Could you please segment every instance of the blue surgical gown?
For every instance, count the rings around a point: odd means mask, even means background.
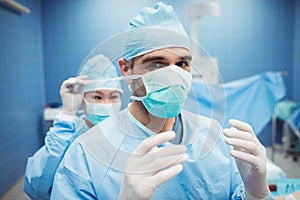
[[[24,182],[24,191],[33,199],[50,199],[50,196],[55,173],[57,168],[70,144],[80,135],[84,132],[89,129],[83,119],[77,118],[72,121],[66,121],[56,118],[54,121],[53,125],[48,132],[45,138],[45,145],[38,150],[32,157],[28,158],[25,175]]]
[[[123,179],[123,172],[126,160],[130,155],[143,140],[150,136],[149,131],[145,131],[146,127],[142,129],[129,115],[128,108],[105,120],[92,128],[84,134],[74,141],[66,153],[56,173],[52,190],[51,199],[118,199],[118,197]],[[152,199],[218,199],[241,199],[243,188],[242,181],[234,160],[229,153],[230,148],[224,141],[222,133],[222,127],[215,121],[210,119],[184,110],[181,114],[183,132],[182,143],[186,145],[189,158],[183,165],[183,171],[178,175],[158,187],[153,196]]]

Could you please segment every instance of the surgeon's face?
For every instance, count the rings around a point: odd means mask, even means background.
[[[137,74],[142,75],[154,70],[165,67],[173,65],[175,65],[189,72],[190,72],[190,67],[191,57],[190,53],[187,49],[179,47],[174,47],[170,48],[166,48],[154,51],[135,58],[133,60],[131,64],[132,65],[129,70],[129,74]],[[145,87],[144,87],[142,82],[141,79],[137,79],[132,82],[132,90],[135,95],[140,96],[144,96],[146,93]]]

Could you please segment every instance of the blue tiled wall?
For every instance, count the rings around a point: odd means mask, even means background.
[[[0,191],[0,196],[10,188],[17,180],[23,176],[27,157],[33,153],[40,146],[42,141],[40,135],[42,131],[41,127],[43,106],[44,102],[44,83],[40,24],[39,1],[33,0],[29,1],[23,0],[18,1],[31,9],[31,15],[21,14],[9,9],[1,4],[0,7],[0,91],[1,95],[0,102],[1,106],[0,125],[1,128],[0,133]]]

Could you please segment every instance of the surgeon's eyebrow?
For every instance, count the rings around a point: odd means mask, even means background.
[[[148,63],[154,61],[160,61],[165,60],[165,58],[161,56],[154,56],[152,57],[148,57],[143,60],[142,59],[142,64]]]
[[[185,60],[190,61],[192,60],[192,56],[188,55],[189,56],[183,56],[182,55],[181,60]]]

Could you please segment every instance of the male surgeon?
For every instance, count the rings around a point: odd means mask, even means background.
[[[125,41],[123,58],[119,59],[119,66],[123,76],[137,75],[139,78],[128,81],[132,92],[132,102],[128,108],[97,125],[73,142],[60,165],[55,177],[51,199],[201,199],[270,199],[270,194],[266,181],[266,155],[265,150],[256,137],[250,125],[237,120],[230,120],[231,128],[223,131],[226,137],[222,134],[222,129],[219,123],[212,119],[191,113],[183,109],[183,105],[190,90],[192,78],[190,71],[191,51],[188,37],[173,8],[162,3],[157,3],[152,7],[145,7],[130,22]]]

